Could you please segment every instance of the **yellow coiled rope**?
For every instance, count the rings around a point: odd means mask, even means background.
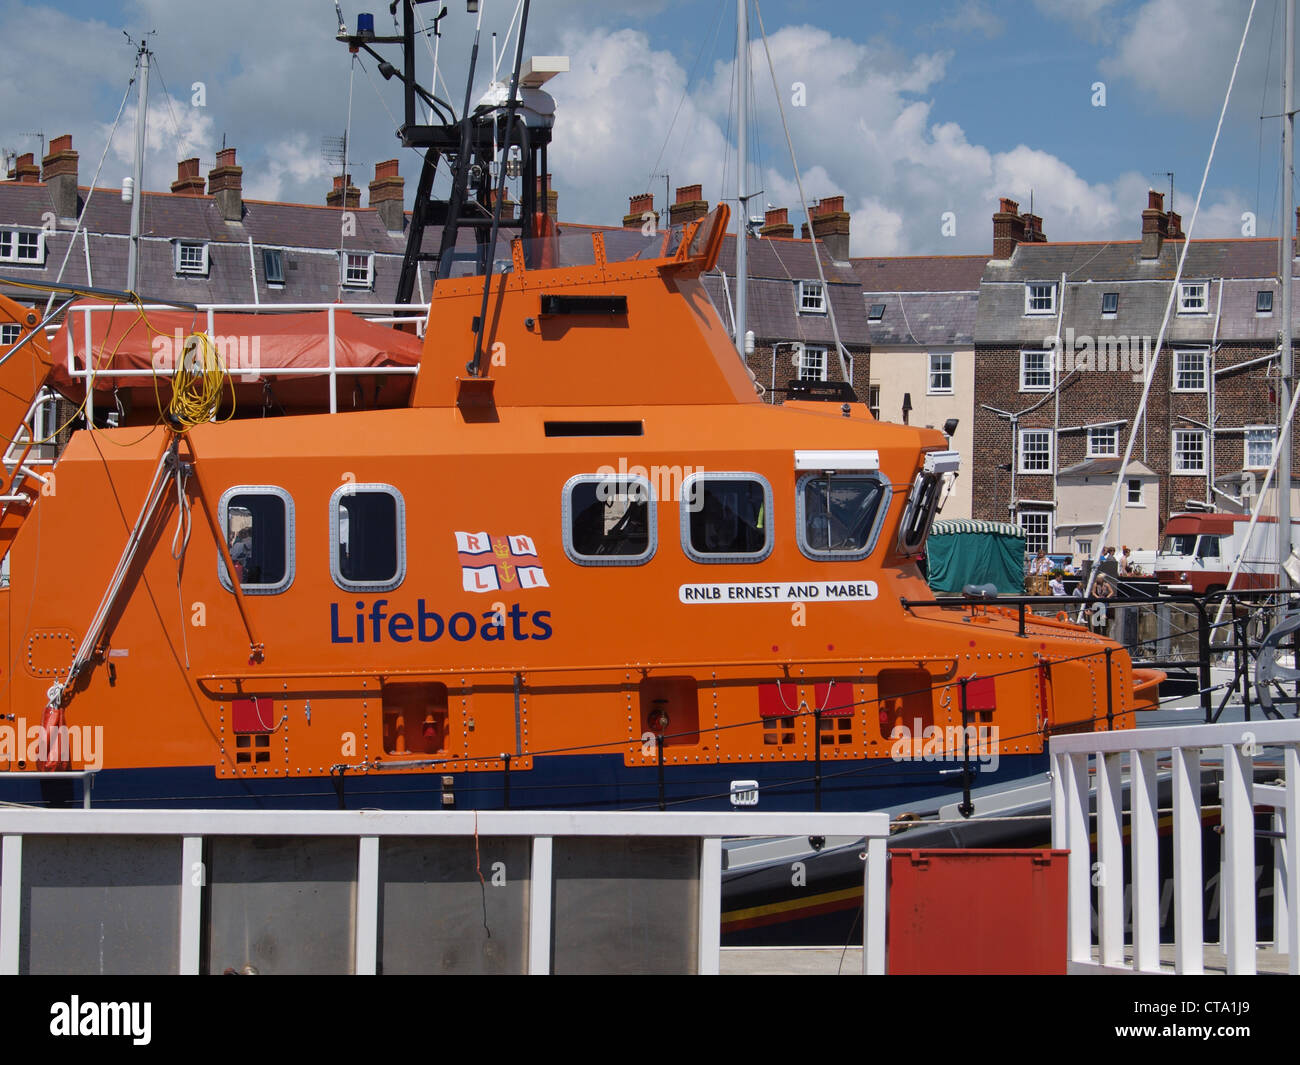
[[[177,360],[172,379],[172,394],[168,409],[168,420],[173,427],[182,432],[200,424],[215,420],[225,385],[229,379],[227,370],[211,338],[205,333],[193,333],[185,338],[181,357]],[[231,408],[224,421],[234,416],[234,389],[231,381]]]

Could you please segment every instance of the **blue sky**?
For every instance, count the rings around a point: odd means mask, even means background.
[[[808,198],[842,193],[853,216],[853,254],[980,252],[991,248],[991,213],[1002,194],[1033,205],[1054,240],[1136,239],[1147,185],[1168,190],[1166,171],[1175,171],[1176,208],[1189,218],[1249,0],[949,0],[855,3],[766,0],[760,4]],[[345,131],[351,78],[353,179],[364,188],[377,161],[398,155],[411,193],[419,160],[392,137],[399,95],[372,70],[351,69],[347,50],[333,41],[334,0],[229,0],[219,6],[197,0],[66,0],[48,3],[0,1],[0,33],[24,41],[23,57],[0,78],[0,148],[40,151],[32,132],[73,133],[84,183],[91,179],[130,75],[133,53],[121,31],[158,30],[152,41],[170,107],[155,76],[151,84],[149,187],[164,188],[184,155],[198,155],[207,170],[224,138],[238,150],[247,196],[322,202],[332,171],[320,153],[321,138]],[[661,198],[665,170],[674,186],[701,182],[711,203],[734,186],[734,0],[533,0],[527,52],[570,54],[574,70],[551,83],[559,110],[552,162],[562,219],[618,224],[632,194],[649,189]],[[1196,232],[1203,236],[1242,236],[1242,213],[1256,212],[1258,235],[1277,233],[1280,122],[1258,118],[1279,111],[1280,1],[1260,0]],[[758,202],[798,209],[793,178],[761,44],[754,47]],[[461,0],[448,0],[442,71],[459,105],[472,23]],[[101,184],[116,186],[129,171],[133,119],[129,107],[105,161]],[[515,0],[483,0],[487,26],[505,29]],[[391,25],[387,4],[347,1],[344,16],[371,9],[382,32]],[[956,236],[943,236],[940,217],[949,210],[957,216]],[[805,85],[805,106],[792,107],[795,82]],[[1094,106],[1097,82],[1105,83],[1105,106]],[[205,87],[203,106],[192,104],[196,81]]]

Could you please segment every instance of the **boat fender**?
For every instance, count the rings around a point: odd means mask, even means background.
[[[64,757],[62,739],[66,734],[63,706],[51,702],[43,712],[41,725],[46,748],[46,757],[42,764],[42,769],[46,771],[56,771],[68,769],[68,763]]]

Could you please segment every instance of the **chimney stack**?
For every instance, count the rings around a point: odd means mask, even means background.
[[[794,232],[794,225],[788,221],[788,208],[773,208],[767,210],[765,214],[765,223],[759,232],[762,237],[776,237],[793,238]]]
[[[822,240],[833,261],[847,262],[849,257],[850,215],[844,208],[844,196],[826,197],[813,204],[810,210],[813,232],[818,240]],[[809,239],[808,223],[804,223],[801,230],[803,239]]]
[[[552,223],[558,222],[558,193],[551,188],[552,174],[548,172],[544,179],[539,175],[537,179],[537,197],[538,203],[549,217]]]
[[[380,219],[389,233],[402,233],[405,226],[404,195],[404,180],[399,174],[399,162],[396,158],[375,164],[375,178],[369,184],[369,203],[372,208],[376,208]]]
[[[999,209],[993,216],[993,259],[1010,259],[1019,243],[1046,242],[1041,216],[1027,212],[1020,214],[1018,202],[1007,198],[1001,198]]]
[[[181,195],[204,195],[205,183],[200,173],[200,167],[198,158],[191,158],[178,162],[178,178],[170,185],[171,193]],[[136,195],[142,195],[143,190],[136,189]]]
[[[1142,211],[1141,258],[1149,260],[1159,257],[1163,241],[1168,235],[1168,219],[1163,209],[1163,194],[1149,189],[1148,198],[1148,207]]]
[[[242,168],[235,164],[236,150],[232,148],[223,148],[217,152],[217,165],[209,172],[208,183],[208,194],[213,196],[224,220],[235,222],[241,221],[243,216],[242,187]]]
[[[48,186],[57,217],[65,219],[75,219],[79,212],[78,181],[78,165],[79,153],[72,149],[72,135],[63,135],[50,142],[49,153],[43,158],[43,179]]]
[[[27,184],[35,184],[40,182],[40,168],[34,163],[34,153],[26,153],[16,158],[14,167],[7,172],[9,180]]]
[[[648,213],[654,216],[654,221],[657,226],[658,216],[654,211],[653,194],[649,193],[643,193],[629,197],[629,212],[624,217],[622,222],[623,228],[638,230],[646,223],[645,215]]]
[[[326,197],[326,205],[333,207],[342,207],[348,209],[357,209],[360,205],[360,190],[351,183],[351,174],[341,176],[334,176],[333,181],[333,187]]]
[[[669,209],[671,225],[684,224],[703,217],[709,213],[709,205],[702,197],[702,185],[697,184],[678,188],[675,194],[675,202]]]

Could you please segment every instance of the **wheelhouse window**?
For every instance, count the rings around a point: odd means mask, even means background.
[[[1118,455],[1118,428],[1114,425],[1088,428],[1087,457],[1113,457]]]
[[[1020,392],[1048,391],[1052,388],[1053,375],[1052,352],[1048,350],[1033,349],[1020,351]]]
[[[822,282],[802,281],[799,284],[799,302],[798,306],[800,314],[826,314],[825,294]]]
[[[403,496],[395,487],[383,484],[347,484],[336,490],[331,499],[330,521],[331,535],[331,574],[338,587],[355,591],[386,591],[397,587],[404,580],[406,565],[405,542],[405,510]]]
[[[1207,373],[1207,352],[1203,350],[1174,350],[1173,390],[1177,392],[1202,392],[1206,391]]]
[[[645,478],[582,474],[574,477],[565,485],[562,504],[563,537],[566,556],[579,565],[640,565],[650,560],[657,547],[657,509],[650,483]]]
[[[951,394],[953,390],[953,380],[952,357],[950,353],[929,354],[929,384],[928,393],[933,394]]]
[[[750,473],[709,473],[692,475],[683,482],[680,510],[684,553],[692,560],[703,563],[758,562],[769,556],[773,546],[772,521],[772,491],[766,479]]]
[[[208,273],[209,263],[207,243],[197,242],[183,242],[176,243],[176,274],[183,274],[204,275]]]
[[[889,487],[878,476],[861,473],[825,473],[809,473],[800,479],[797,486],[797,511],[796,520],[799,548],[805,556],[815,560],[852,560],[865,558],[874,547],[879,530],[879,517],[886,509],[889,496]]]
[[[227,549],[237,574],[242,593],[252,595],[277,594],[286,590],[294,580],[294,510],[292,498],[280,487],[243,485],[230,488],[221,496],[218,506],[218,521],[225,537]],[[218,551],[218,573],[222,586],[233,592],[233,584],[224,560]]]
[[[372,286],[373,264],[373,255],[368,253],[343,252],[341,256],[341,281],[345,287],[368,288]]]
[[[1033,282],[1025,285],[1025,315],[1055,315],[1056,283],[1049,283]]]
[[[0,229],[0,262],[34,265],[42,265],[45,260],[45,248],[42,230]]]
[[[799,380],[825,381],[827,372],[827,350],[823,348],[805,346],[800,356],[799,373]]]

